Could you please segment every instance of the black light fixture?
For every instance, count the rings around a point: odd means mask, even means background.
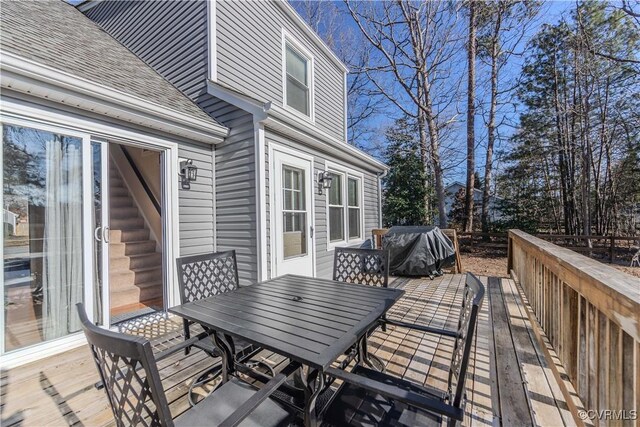
[[[198,169],[197,166],[193,165],[193,160],[189,159],[185,159],[180,161],[179,165],[180,169],[179,175],[181,176],[182,180],[182,185],[183,189],[190,189],[190,183],[196,181],[197,177],[197,173]]]
[[[318,194],[321,195],[323,194],[323,189],[330,189],[331,187],[333,177],[332,176],[329,172],[318,172],[317,176]]]

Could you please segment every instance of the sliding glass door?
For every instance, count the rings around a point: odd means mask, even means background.
[[[75,312],[75,304],[86,300],[84,285],[85,275],[83,222],[84,208],[83,185],[83,152],[86,148],[82,137],[46,130],[10,124],[2,124],[3,148],[3,200],[4,332],[4,351],[7,352],[63,337],[80,330],[79,320]]]

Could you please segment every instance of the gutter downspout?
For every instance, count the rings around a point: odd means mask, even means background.
[[[256,201],[256,234],[257,256],[257,271],[258,281],[267,280],[269,274],[267,258],[267,236],[266,221],[268,213],[266,209],[266,149],[264,121],[268,118],[268,112],[272,104],[268,102],[263,105],[261,112],[257,111],[252,113],[253,119],[255,151]]]
[[[382,229],[382,185],[381,180],[388,174],[388,170],[383,171],[385,172],[377,173],[377,179],[378,201],[378,227]]]

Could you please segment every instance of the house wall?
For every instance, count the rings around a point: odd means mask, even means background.
[[[269,152],[268,147],[270,143],[279,145],[294,149],[302,153],[313,156],[314,177],[317,172],[325,171],[326,162],[342,165],[363,174],[364,222],[364,239],[370,238],[372,228],[379,228],[379,214],[377,176],[374,172],[364,170],[350,165],[333,157],[330,153],[322,152],[305,146],[289,137],[267,128],[265,131],[266,159],[265,167],[267,181],[267,248],[268,254],[267,259],[269,272],[271,272],[271,237],[270,198],[271,194],[269,184],[271,180]],[[326,205],[327,201],[327,194],[320,195],[314,190],[315,220],[315,231],[316,273],[317,277],[331,278],[333,269],[333,259],[334,251],[327,248],[327,239],[328,234]]]
[[[342,141],[345,139],[344,118],[344,73],[300,28],[300,24],[289,17],[275,1],[252,1],[248,2],[228,1],[217,1],[216,5],[217,41],[217,76],[218,82],[262,101],[271,101],[274,105],[283,106],[283,64],[282,29],[285,29],[314,56],[315,112],[315,122],[319,129]]]
[[[257,279],[255,172],[254,141],[252,116],[241,110],[209,95],[205,86],[208,73],[207,16],[207,5],[205,1],[180,2],[138,1],[133,2],[103,1],[87,11],[86,15],[93,20],[199,105],[204,111],[231,129],[231,135],[219,146],[180,146],[180,156],[193,159],[198,168],[198,180],[189,191],[180,191],[181,256],[212,251],[215,246],[219,250],[236,249],[241,283],[246,284]]]

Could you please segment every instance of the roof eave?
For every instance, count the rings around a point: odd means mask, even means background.
[[[93,112],[97,108],[101,114],[202,142],[213,144],[221,142],[228,134],[228,129],[212,120],[203,120],[185,113],[166,108],[112,88],[101,85],[29,59],[24,58],[9,52],[1,51],[2,87],[20,91],[31,92],[30,85],[36,84],[58,94],[63,103],[73,104],[90,103],[94,105]]]

